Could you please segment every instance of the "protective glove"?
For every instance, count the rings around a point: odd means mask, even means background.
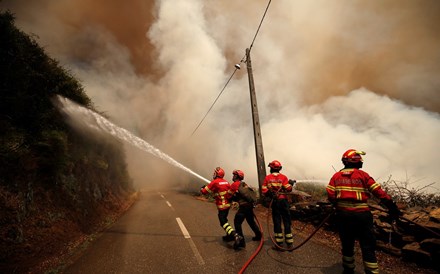
[[[274,199],[275,193],[273,191],[269,190],[268,190],[265,195],[267,197],[272,199],[273,197]]]
[[[388,209],[388,213],[391,220],[392,221],[397,221],[399,217],[400,215],[401,217],[402,213],[398,208],[396,204],[391,200],[385,199],[381,199],[382,204],[384,204]]]
[[[292,179],[288,179],[290,180],[288,181],[291,186],[294,186],[296,184],[296,180]]]
[[[201,185],[200,191],[202,191],[206,186],[207,185],[203,185],[202,187]]]

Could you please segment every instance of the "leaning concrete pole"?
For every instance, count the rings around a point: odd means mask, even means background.
[[[253,77],[251,60],[250,57],[250,50],[249,47],[246,51],[246,58],[247,68],[249,83],[250,93],[251,107],[253,123],[254,136],[256,156],[258,174],[259,192],[260,197],[262,197],[262,187],[266,174],[266,169],[262,141],[258,111]]]

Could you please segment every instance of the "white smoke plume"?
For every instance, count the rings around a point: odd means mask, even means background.
[[[438,191],[440,175],[437,152],[440,148],[440,95],[440,2],[433,0],[413,1],[409,0],[363,1],[310,1],[278,0],[272,2],[253,46],[251,54],[266,162],[276,159],[283,163],[283,172],[291,178],[328,180],[336,169],[341,168],[340,157],[345,150],[352,148],[366,151],[364,170],[380,181],[385,181],[391,174],[393,179],[412,183],[413,188],[436,182],[434,191]],[[112,121],[143,138],[191,169],[209,179],[215,166],[223,166],[229,177],[233,169],[242,169],[246,175],[245,180],[252,185],[258,185],[247,76],[244,63],[231,81],[214,107],[195,134],[190,136],[234,70],[234,65],[242,59],[254,36],[268,1],[207,1],[197,0],[175,1],[103,1],[70,0],[48,1],[3,0],[0,4],[3,9],[9,9],[16,15],[16,24],[26,32],[35,34],[38,41],[46,50],[79,78],[98,109],[106,113]],[[166,181],[193,181],[198,184],[202,182],[132,148],[128,148],[131,174],[138,184]]]

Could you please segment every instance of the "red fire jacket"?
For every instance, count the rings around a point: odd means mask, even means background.
[[[278,199],[287,199],[287,196],[282,193],[285,192],[291,192],[292,190],[292,186],[289,182],[288,178],[283,174],[279,173],[272,173],[268,175],[267,175],[262,186],[262,194],[265,195],[269,190],[273,192],[278,193]]]
[[[230,208],[231,206],[231,200],[230,202],[232,195],[230,189],[230,183],[225,180],[221,178],[217,178],[213,180],[208,184],[208,185],[201,189],[201,193],[205,195],[210,194],[214,196],[215,200],[218,210],[225,210]]]
[[[384,199],[391,200],[391,198],[369,174],[361,170],[354,168],[343,169],[333,175],[326,189],[329,201],[335,204],[338,210],[357,212],[364,211],[368,211],[369,209],[367,201],[370,197],[370,193],[380,199]]]

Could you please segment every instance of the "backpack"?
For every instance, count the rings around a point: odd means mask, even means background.
[[[239,186],[238,191],[241,197],[246,201],[250,203],[253,203],[257,202],[257,195],[255,191],[249,186],[246,183],[242,181]]]

